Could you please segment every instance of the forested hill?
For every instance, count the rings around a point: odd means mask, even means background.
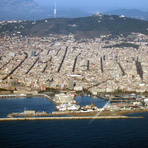
[[[32,36],[47,36],[50,34],[67,34],[71,33],[75,34],[75,37],[80,38],[92,38],[96,37],[100,35],[109,34],[116,35],[120,34],[124,34],[126,35],[131,33],[132,32],[147,34],[148,34],[148,21],[144,21],[130,18],[116,16],[114,15],[99,15],[97,16],[96,15],[92,16],[79,18],[66,18],[48,19],[44,20],[32,21],[9,22],[5,22],[1,24],[0,25],[0,33],[1,35],[10,34],[16,35],[18,34]]]

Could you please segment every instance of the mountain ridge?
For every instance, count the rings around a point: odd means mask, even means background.
[[[10,0],[12,1],[8,0],[0,0],[1,6],[0,4],[0,9],[3,10],[1,9],[6,10],[4,9],[9,10],[7,9],[12,10],[18,10],[24,8],[22,9],[27,9],[27,10],[31,8],[34,9],[39,9],[40,8],[38,4],[33,0]]]
[[[33,0],[10,0],[12,1],[8,0],[0,0],[1,5],[0,6],[0,20],[18,20],[22,18],[32,17],[43,12],[43,9]]]
[[[0,28],[0,35],[4,35],[6,31],[9,34],[17,34],[18,31],[21,35],[28,36],[41,36],[39,37],[45,36],[49,36],[49,34],[69,34],[71,33],[75,35],[75,37],[79,39],[84,38],[93,38],[98,37],[98,36],[107,34],[118,35],[122,34],[127,35],[133,32],[138,33],[148,34],[148,21],[144,21],[125,17],[121,17],[114,15],[104,15],[100,14],[97,16],[95,15],[87,17],[71,18],[65,18],[49,19],[34,21],[24,21],[16,23],[5,23],[5,25],[1,25]]]
[[[123,15],[127,17],[139,19],[144,20],[148,20],[148,12],[139,10],[137,9],[116,9],[118,10],[113,10],[104,12],[104,14],[106,14],[110,15],[108,14],[113,15]]]

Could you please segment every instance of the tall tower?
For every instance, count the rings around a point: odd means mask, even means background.
[[[54,12],[54,16],[56,19],[56,2],[55,5]]]

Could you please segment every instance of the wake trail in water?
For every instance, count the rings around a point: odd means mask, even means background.
[[[105,107],[108,106],[111,100],[110,97],[109,99],[106,103],[102,108],[101,111],[100,111],[93,117],[96,117],[100,115],[104,110]],[[91,119],[89,123],[87,124],[89,125],[96,119]]]

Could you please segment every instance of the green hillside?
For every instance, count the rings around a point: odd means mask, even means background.
[[[115,35],[122,34],[126,35],[132,33],[130,32],[135,32],[139,33],[148,34],[148,21],[144,21],[130,18],[115,16],[106,15],[103,15],[99,16],[94,16],[79,18],[64,18],[50,19],[35,21],[27,21],[12,23],[7,23],[7,22],[0,25],[0,35],[9,34],[14,34],[33,36],[38,36],[42,37],[43,36],[47,36],[50,34],[67,34],[71,33],[75,34],[76,39],[77,38],[84,38],[82,37],[88,38],[92,38],[100,36],[98,35],[110,34]]]

